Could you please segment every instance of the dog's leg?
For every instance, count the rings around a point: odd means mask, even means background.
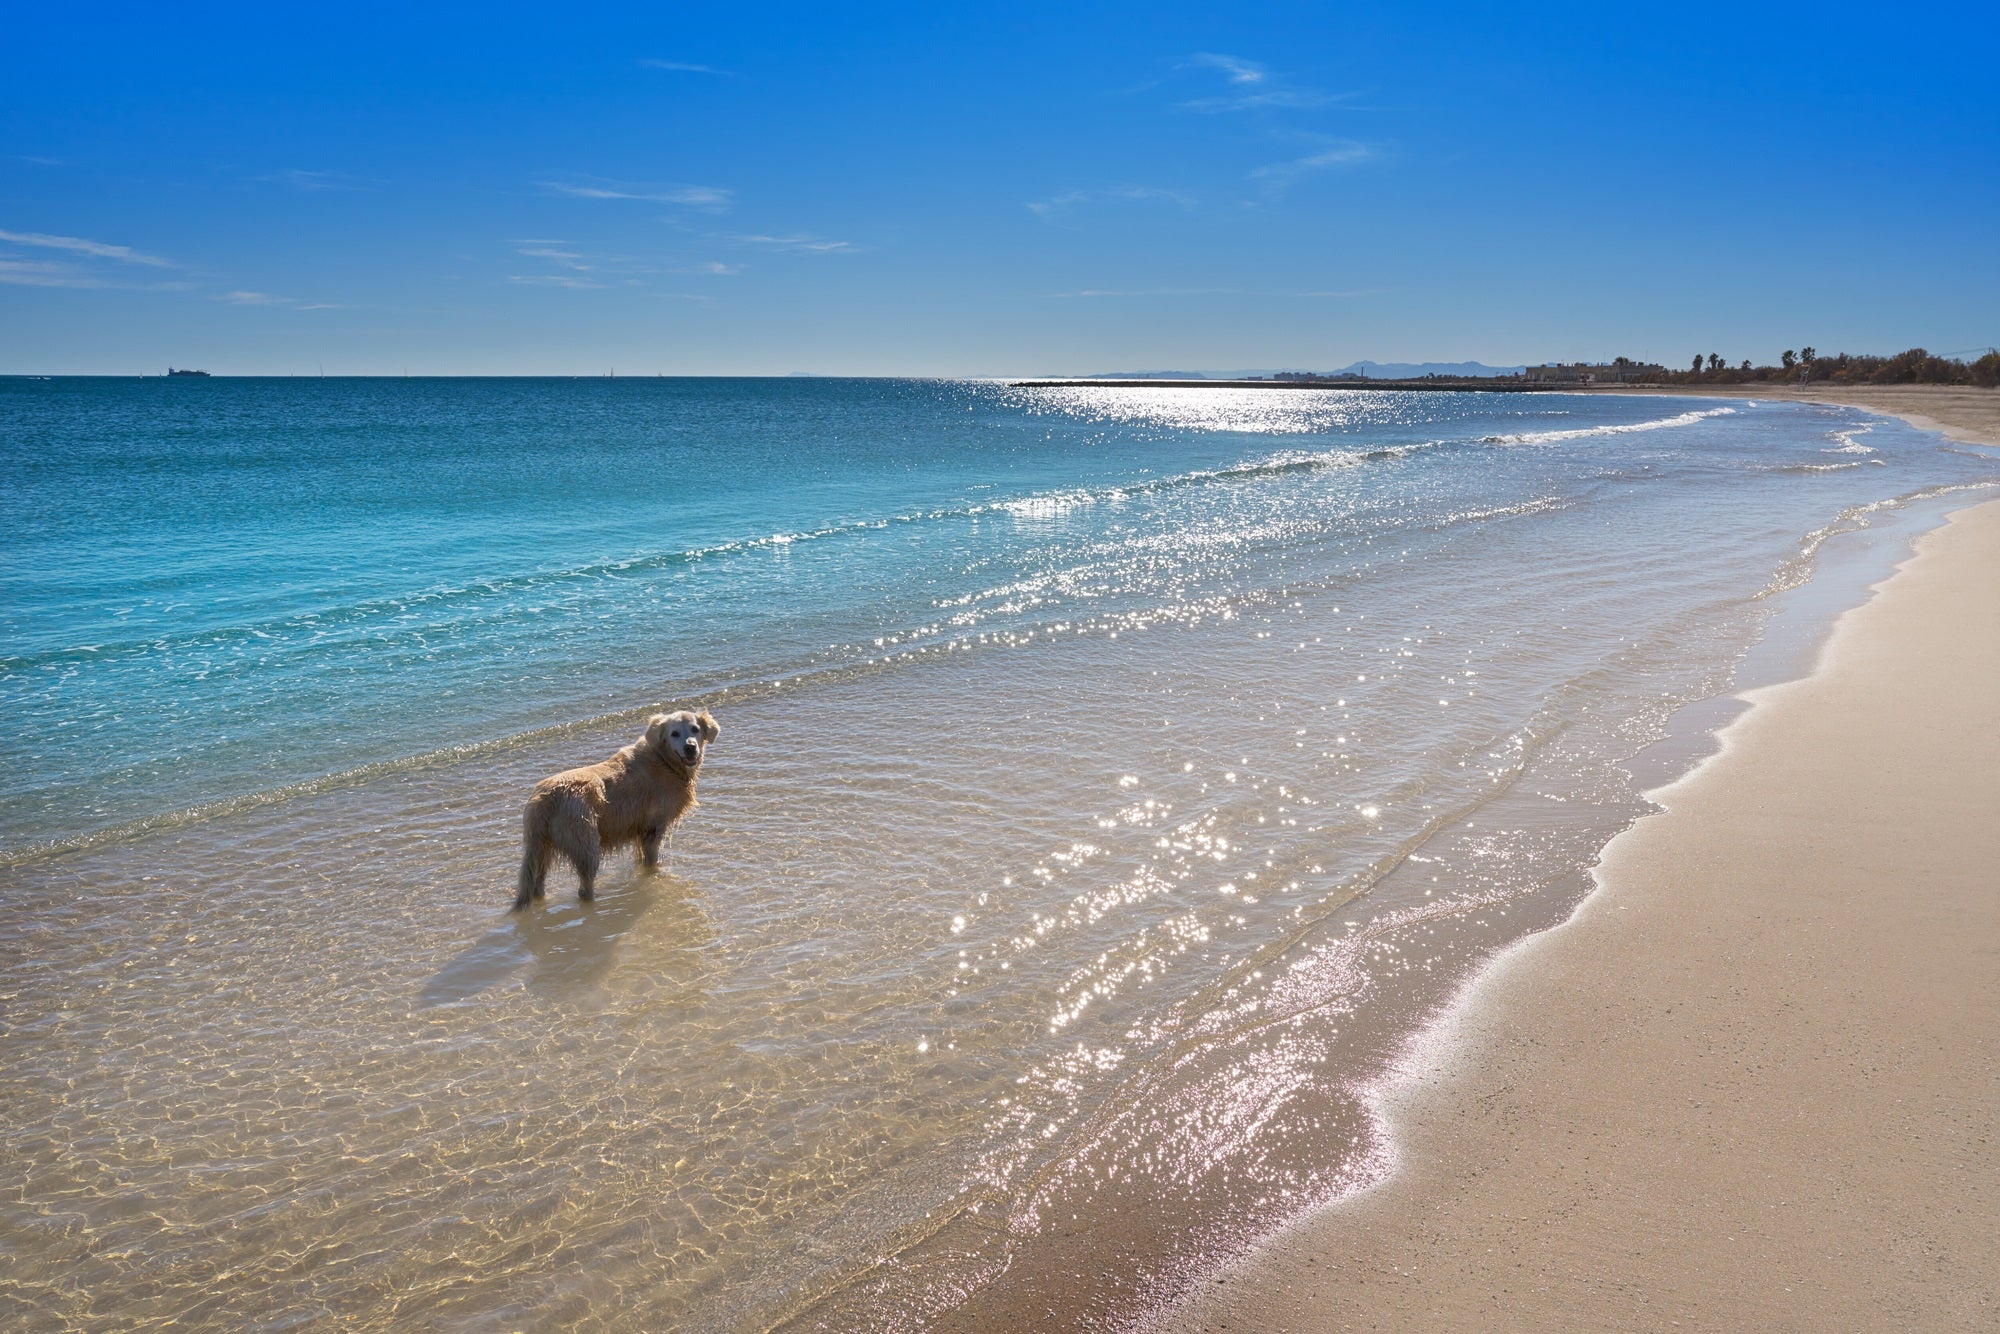
[[[574,867],[579,884],[575,894],[587,902],[598,895],[598,866],[604,865],[604,848],[598,844],[598,829],[583,818],[558,818],[552,831],[556,836],[556,844]]]
[[[659,862],[659,854],[661,843],[665,833],[664,827],[654,827],[646,830],[642,837],[641,847],[643,864],[648,868],[657,869]]]
[[[601,864],[602,850],[598,832],[588,813],[579,802],[566,802],[550,823],[550,833],[553,842],[574,866],[580,878],[580,896],[585,902],[594,898],[594,883]]]

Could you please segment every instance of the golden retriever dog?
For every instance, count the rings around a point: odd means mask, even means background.
[[[696,802],[696,780],[707,744],[717,738],[719,727],[709,712],[682,711],[651,716],[643,736],[601,763],[565,771],[538,782],[523,812],[523,849],[515,911],[544,896],[547,871],[558,853],[567,858],[580,876],[580,899],[591,900],[603,852],[637,841],[646,867],[656,867],[662,838]]]

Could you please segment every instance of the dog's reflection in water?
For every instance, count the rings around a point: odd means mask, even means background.
[[[534,914],[509,916],[464,950],[425,985],[418,1000],[421,1008],[469,1000],[532,964],[527,986],[537,992],[574,994],[597,988],[623,954],[643,950],[647,971],[658,980],[698,972],[700,949],[714,939],[714,929],[703,911],[695,887],[671,873],[641,874],[590,901],[554,904]]]

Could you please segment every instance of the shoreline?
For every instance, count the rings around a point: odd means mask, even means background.
[[[1579,390],[1575,392],[1627,395],[1760,399],[1841,406],[1896,417],[1919,429],[1936,431],[1957,442],[2000,448],[2000,390],[1948,385],[1774,385],[1760,384],[1668,387],[1621,386]]]
[[[1309,390],[1344,390],[1556,394],[1759,399],[1845,406],[1900,418],[1918,429],[1937,431],[1954,441],[2000,447],[2000,390],[1961,385],[1907,384],[1893,385],[1775,384],[1767,382],[1700,385],[1629,384],[1600,385],[1469,378],[1448,380],[1362,380],[1350,381],[1035,379],[1012,381],[1015,387],[1058,388],[1193,388]]]
[[[1681,486],[1633,487],[1631,506],[1548,505],[1627,450],[1471,450],[1339,476],[1290,466],[1125,503],[992,520],[895,504],[927,524],[892,542],[897,573],[927,574],[901,623],[930,627],[940,580],[989,590],[996,559],[1060,580],[1114,543],[1159,568],[1143,539],[1183,532],[1260,542],[1280,524],[1267,562],[1168,563],[1171,595],[924,632],[849,669],[766,652],[708,667],[784,666],[724,716],[738,742],[664,874],[619,873],[591,906],[559,893],[534,914],[511,915],[517,800],[539,777],[628,742],[634,714],[596,715],[471,749],[411,749],[407,759],[111,843],[0,872],[35,908],[9,927],[10,1182],[28,1223],[0,1291],[72,1325],[216,1313],[255,1321],[310,1309],[364,1323],[564,1316],[600,1302],[639,1326],[767,1324],[808,1302],[793,1327],[1126,1327],[1306,1209],[1384,1178],[1396,1149],[1373,1085],[1502,947],[1572,916],[1600,849],[1649,808],[1635,793],[1694,763],[1680,738],[1714,736],[1713,703],[1760,626],[1796,617],[1795,647],[1753,680],[1790,679],[1831,624],[1973,485],[1996,487],[1992,458],[1858,414],[1738,408],[1730,434],[1693,432]],[[691,605],[736,605],[775,570],[813,592],[874,576],[842,543],[724,565]],[[539,636],[550,597],[534,582],[523,595],[422,613],[414,628],[512,621]],[[1460,397],[1451,413],[1557,409],[1559,421],[1707,417],[1695,403],[1598,411],[1585,402],[1510,406]],[[551,559],[557,573],[628,607],[634,587],[683,596],[678,561],[629,583]],[[1884,473],[1855,461],[1809,467],[1863,423],[1916,504],[1883,501]],[[325,718],[393,737],[407,713],[387,691]],[[1023,724],[1063,738],[1064,764],[1020,765]],[[1102,456],[1105,429],[1086,418],[1049,461]],[[1658,735],[1658,778],[1628,784],[1618,756]],[[879,741],[828,779],[832,726]],[[907,422],[957,424],[958,388]],[[1051,440],[1046,419],[1002,404],[1021,437]],[[407,609],[385,601],[345,625],[375,630]],[[949,1296],[992,1273],[986,1300],[945,1312]],[[292,1262],[305,1233],[327,1240],[304,1279]],[[1056,468],[1018,490],[1064,498]],[[1162,436],[1129,437],[1149,475]],[[1148,635],[1162,606],[1200,613]],[[968,529],[997,538],[964,566]],[[1389,537],[1409,564],[1377,575]],[[77,1188],[78,1153],[105,1170]],[[1282,528],[1311,505],[1328,523]],[[983,459],[962,481],[1000,480]]]
[[[1743,695],[1752,707],[1720,734],[1721,752],[1653,796],[1661,806],[1605,848],[1594,891],[1566,923],[1511,946],[1453,1000],[1378,1098],[1402,1164],[1387,1180],[1287,1227],[1157,1318],[1160,1330],[1577,1327],[1984,1327],[2000,1302],[2000,1268],[1985,1241],[1997,1227],[1992,1040],[1985,1026],[2000,998],[2000,908],[1989,886],[2000,843],[1986,815],[2000,797],[2000,779],[1978,739],[2000,733],[2000,614],[1987,573],[2000,561],[2000,501],[1955,510],[1863,603],[1840,616],[1810,675]],[[1882,412],[1972,443],[2000,444],[2000,394],[1953,405],[1950,387],[1744,395],[1738,385],[1705,396],[1793,398]]]

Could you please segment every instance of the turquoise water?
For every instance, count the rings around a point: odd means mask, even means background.
[[[1185,394],[1162,402],[1128,391],[1028,391],[965,383],[783,380],[156,380],[0,380],[1,524],[9,531],[0,596],[0,702],[12,724],[0,746],[5,847],[14,848],[365,766],[742,683],[772,681],[880,656],[876,649],[1025,631],[1075,615],[1169,610],[1280,584],[1325,541],[1360,543],[1533,502],[1568,506],[1641,484],[1662,522],[1687,492],[1730,479],[1732,506],[1762,514],[1779,495],[1797,496],[1796,530],[1882,492],[1980,474],[1983,464],[1940,453],[1835,456],[1809,411],[1767,407],[1664,433],[1559,438],[1582,423],[1609,428],[1660,421],[1662,400],[1466,395]],[[1539,451],[1484,441],[1553,434]]]
[[[1683,707],[1717,694],[1827,545],[1887,539],[2000,481],[1995,455],[1845,409],[1652,397],[1048,388],[912,380],[0,380],[0,648],[1,1043],[0,1152],[0,1310],[28,1329],[328,1319],[374,1327],[974,1327],[1088,1289],[1098,1317],[1127,1315],[1261,1230],[1377,1175],[1394,1159],[1364,1096],[1404,1038],[1490,949],[1569,910],[1603,841],[1644,808],[1625,767]],[[660,704],[707,704],[724,728],[663,876],[615,865],[590,906],[558,874],[546,909],[509,915],[518,804],[537,776],[609,753]]]

